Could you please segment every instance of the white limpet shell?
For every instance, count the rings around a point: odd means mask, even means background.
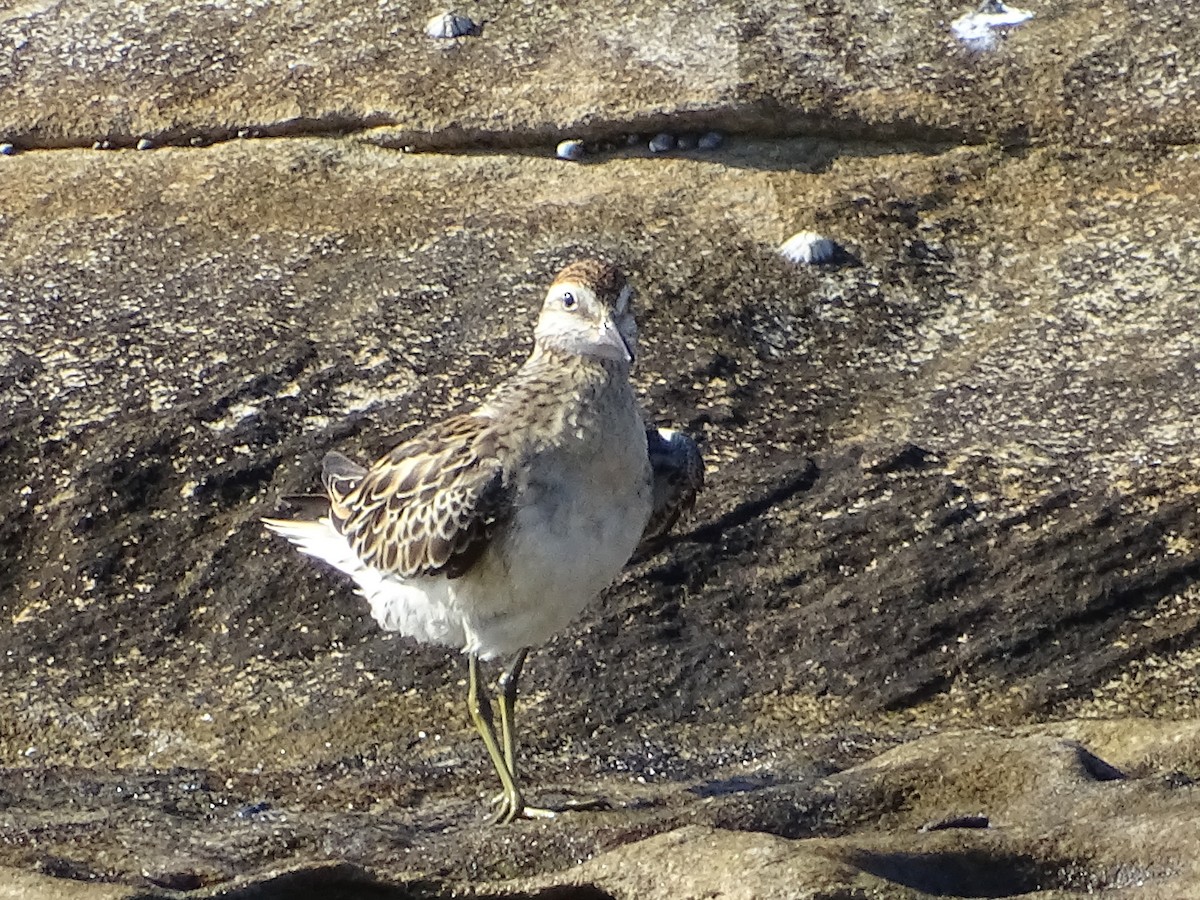
[[[958,40],[972,50],[983,51],[994,49],[998,42],[999,29],[1014,27],[1034,18],[1034,13],[1009,6],[1000,0],[985,0],[975,12],[961,16],[951,22],[951,31]]]
[[[572,161],[577,161],[582,160],[586,153],[586,149],[583,140],[571,139],[560,142],[556,148],[556,156],[560,159]]]
[[[451,12],[444,12],[434,16],[426,23],[425,32],[428,37],[434,39],[451,39],[463,37],[478,36],[483,28],[468,17]]]
[[[833,261],[839,246],[832,240],[812,231],[802,231],[795,234],[782,244],[776,252],[791,263],[820,264]]]
[[[16,148],[14,144],[8,142],[0,143],[0,155],[14,155],[16,152]]]

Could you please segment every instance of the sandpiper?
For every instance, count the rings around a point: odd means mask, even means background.
[[[354,578],[380,627],[426,642],[458,648],[468,655],[468,711],[503,785],[494,822],[551,813],[526,806],[516,775],[514,716],[518,681],[528,652],[562,629],[615,578],[637,548],[654,546],[700,489],[703,469],[695,443],[683,435],[645,428],[628,375],[636,354],[636,326],[630,307],[633,291],[619,268],[588,258],[564,267],[549,288],[536,326],[533,352],[516,373],[496,387],[477,408],[429,427],[366,468],[333,451],[322,464],[327,507],[317,519],[265,519],[266,527]],[[498,682],[499,734],[480,671],[480,661],[512,656]]]

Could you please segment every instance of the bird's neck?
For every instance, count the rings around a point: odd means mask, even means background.
[[[604,408],[620,396],[632,394],[628,363],[567,352],[538,340],[531,354],[516,374],[486,399],[484,407],[501,416],[512,414],[528,416],[539,413],[547,419],[550,431],[560,427],[573,429],[590,421]]]
[[[555,377],[566,386],[577,382],[580,386],[618,381],[628,381],[630,368],[629,363],[604,357],[586,355],[568,351],[548,341],[537,340],[530,355],[522,366],[521,373],[535,377]]]

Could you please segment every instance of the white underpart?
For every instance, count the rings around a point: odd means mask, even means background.
[[[384,630],[398,631],[422,642],[461,647],[465,642],[462,616],[454,616],[455,596],[447,579],[429,578],[403,580],[363,563],[357,556],[344,536],[335,529],[326,516],[316,521],[270,521],[266,527],[291,541],[303,553],[326,562],[355,579],[361,595],[368,600],[372,616]]]
[[[652,506],[649,463],[641,419],[632,409],[629,418],[596,441],[543,456],[530,467],[538,475],[519,487],[515,517],[466,575],[457,579],[430,577],[403,579],[362,563],[327,518],[314,522],[271,522],[271,529],[292,541],[302,552],[325,561],[352,577],[369,604],[372,616],[384,630],[400,632],[419,641],[454,647],[490,659],[543,643],[567,626],[591,600],[613,582],[638,545]]]

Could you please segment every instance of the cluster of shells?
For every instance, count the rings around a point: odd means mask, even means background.
[[[613,152],[622,148],[631,150],[644,145],[651,153],[660,154],[675,151],[685,151],[698,150],[708,152],[718,149],[724,141],[724,136],[715,130],[701,134],[681,134],[677,135],[665,132],[659,133],[647,139],[645,135],[637,134],[630,134],[622,141],[602,140],[594,142],[587,142],[577,139],[564,140],[557,145],[555,154],[558,158],[577,162],[590,154]]]
[[[958,41],[973,51],[982,52],[996,49],[1001,39],[1011,30],[1033,18],[1033,12],[1009,6],[1001,0],[983,0],[976,11],[959,17],[951,22],[951,30]]]

